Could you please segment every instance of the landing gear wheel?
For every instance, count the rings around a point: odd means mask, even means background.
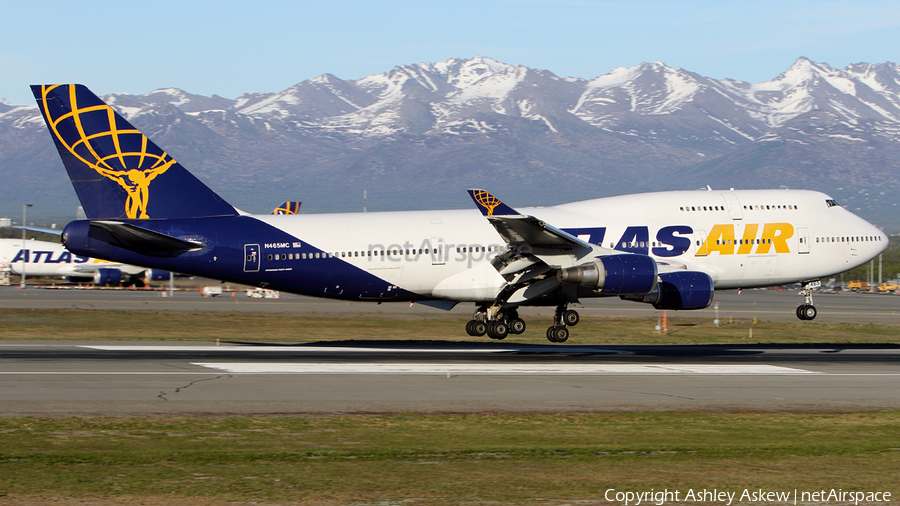
[[[556,338],[555,342],[562,343],[566,341],[569,337],[569,332],[567,327],[562,326],[555,327],[554,333]]]
[[[466,330],[469,335],[477,337],[484,336],[487,331],[487,326],[484,322],[476,320],[472,320],[466,324]]]
[[[565,324],[568,326],[574,326],[578,324],[580,320],[580,317],[577,311],[573,310],[566,310],[563,316]]]
[[[814,305],[809,304],[805,304],[798,307],[797,312],[798,317],[802,320],[811,320],[815,319],[817,315],[817,311]]]
[[[505,322],[495,321],[488,324],[487,329],[487,333],[490,338],[498,340],[501,340],[506,338],[509,332],[509,328]]]
[[[521,334],[525,331],[526,325],[525,321],[519,318],[515,318],[509,322],[509,333],[516,334],[516,335]]]
[[[547,338],[550,342],[559,343],[565,342],[569,336],[569,332],[566,326],[553,326],[548,328],[547,333]]]
[[[555,332],[556,326],[552,326],[547,329],[546,334],[547,339],[551,342],[556,343],[556,337]]]

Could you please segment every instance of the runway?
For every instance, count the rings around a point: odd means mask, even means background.
[[[0,404],[4,416],[149,416],[314,415],[409,412],[428,413],[640,411],[716,411],[843,412],[900,408],[900,346],[881,345],[841,347],[749,345],[689,346],[596,346],[522,345],[495,343],[423,343],[390,341],[337,346],[333,343],[273,346],[172,344],[0,342]]]
[[[202,343],[55,342],[13,342],[0,339],[0,416],[201,416],[417,412],[431,413],[621,411],[713,411],[728,410],[826,412],[900,408],[900,347],[892,345],[833,347],[758,345],[673,346],[528,345],[487,341],[428,343],[409,341],[356,341],[351,344],[254,345]],[[177,292],[173,298],[161,298],[159,292],[47,290],[0,287],[0,308],[69,308],[168,311],[236,311],[325,314],[380,313],[421,318],[466,318],[473,308],[461,304],[450,313],[409,303],[380,304],[336,301],[288,295],[278,299],[249,300],[244,294],[210,300],[194,292]],[[818,322],[900,324],[900,296],[819,293],[816,298]],[[716,293],[720,318],[751,319],[800,323],[793,311],[801,300],[794,291],[749,290]],[[650,306],[613,299],[587,300],[581,314],[636,317],[658,315]],[[526,308],[520,314],[547,319],[551,308]],[[715,319],[715,307],[678,315]]]

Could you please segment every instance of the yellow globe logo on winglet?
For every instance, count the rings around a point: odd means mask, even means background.
[[[114,181],[127,192],[125,215],[131,219],[148,219],[147,208],[149,200],[149,185],[154,179],[168,170],[176,161],[165,152],[153,152],[155,147],[141,132],[133,128],[118,129],[115,111],[106,104],[78,107],[75,85],[42,86],[42,107],[53,135],[74,157],[104,177]],[[53,118],[47,103],[49,92],[61,86],[67,86],[71,110]],[[105,114],[105,127],[102,131],[89,133],[85,131],[84,118],[91,114],[91,121],[96,122],[97,114]],[[60,123],[72,122],[73,129],[60,130]]]
[[[487,216],[492,216],[494,209],[502,203],[501,201],[486,191],[478,190],[473,193],[473,199],[480,205],[488,210]]]

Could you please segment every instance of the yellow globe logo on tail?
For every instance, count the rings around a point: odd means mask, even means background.
[[[79,107],[74,85],[42,86],[42,99],[39,103],[46,115],[48,125],[54,137],[70,154],[102,176],[116,182],[126,192],[125,213],[129,219],[146,219],[150,217],[147,212],[150,194],[149,186],[153,180],[168,170],[176,161],[164,151],[159,150],[138,130],[130,126],[120,129],[116,119],[118,114],[106,104]],[[71,109],[58,111],[57,116],[51,116],[52,108],[48,107],[48,92],[60,87],[66,87]],[[89,116],[92,133],[87,133],[85,125]],[[106,121],[100,119],[102,128],[96,133],[98,118],[104,116]]]
[[[486,191],[481,190],[473,191],[472,197],[477,203],[487,209],[487,216],[492,216],[494,209],[502,203],[501,201]]]

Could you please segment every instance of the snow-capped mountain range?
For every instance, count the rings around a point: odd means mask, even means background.
[[[516,206],[543,204],[635,191],[711,187],[803,187],[833,192],[863,214],[878,215],[887,206],[896,214],[900,184],[900,65],[857,63],[840,70],[802,57],[774,80],[754,84],[728,79],[717,80],[657,62],[615,69],[595,79],[561,78],[549,72],[480,57],[394,67],[386,72],[355,80],[342,80],[328,73],[276,93],[249,93],[234,99],[193,95],[172,87],[141,95],[113,94],[104,98],[228,200],[258,213],[283,201],[300,199],[308,210],[359,209],[363,187],[369,187],[370,210],[467,205],[465,187],[484,186]],[[14,106],[0,99],[0,171],[5,181],[45,189],[53,201],[75,201],[51,143],[35,106]],[[13,214],[16,204],[9,211],[0,203],[0,214]]]

